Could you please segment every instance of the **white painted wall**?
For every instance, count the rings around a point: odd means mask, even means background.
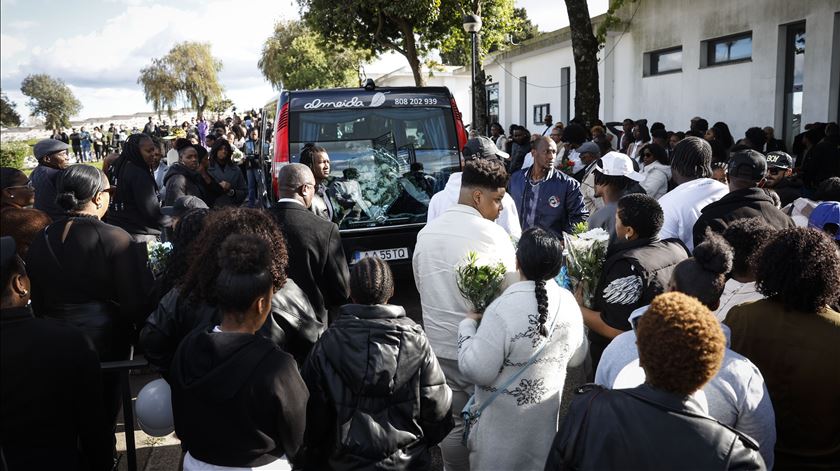
[[[452,71],[440,72],[436,72],[427,77],[427,86],[444,86],[448,88],[453,95],[459,110],[462,114],[464,124],[469,124],[472,106],[470,90],[470,73],[469,69],[464,70],[459,68]],[[388,74],[377,77],[373,77],[377,86],[388,86],[392,87],[401,86],[414,86],[415,82],[412,74],[407,68],[403,68]]]
[[[836,120],[839,105],[835,103],[840,83],[840,56],[836,39],[840,36],[840,0],[646,0],[630,4],[622,13],[627,20],[638,6],[628,29],[611,33],[600,55],[601,116],[604,121],[620,121],[625,118],[647,118],[649,122],[662,121],[668,129],[688,130],[690,118],[700,115],[711,123],[726,121],[736,138],[740,138],[748,127],[773,125],[780,129],[783,117],[783,96],[776,91],[783,86],[784,25],[806,20],[806,36],[803,123]],[[536,87],[559,85],[561,67],[571,66],[571,116],[574,117],[575,74],[570,42],[566,41],[521,54],[509,51],[503,61],[497,56],[490,56],[485,64],[486,70],[500,86],[500,119],[503,125],[524,124],[534,131],[538,128],[532,121],[532,105],[551,102],[551,112],[557,119],[560,108],[560,90]],[[752,30],[753,40],[752,61],[704,68],[700,68],[701,41]],[[643,58],[645,53],[679,45],[683,47],[683,72],[643,78]],[[520,76],[528,76],[528,123],[519,123],[519,80]]]

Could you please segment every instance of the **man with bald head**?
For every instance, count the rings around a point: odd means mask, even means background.
[[[348,302],[349,290],[349,272],[337,225],[320,217],[309,211],[315,192],[315,178],[310,168],[302,164],[292,163],[281,167],[278,177],[278,189],[280,198],[270,211],[285,236],[289,261],[287,273],[290,278],[305,292],[316,313],[319,321],[326,325],[336,318],[338,307]]]
[[[535,226],[548,230],[559,236],[564,232],[571,233],[574,225],[587,219],[589,214],[585,207],[579,183],[568,175],[555,169],[555,160],[557,156],[557,144],[548,136],[540,136],[535,147],[533,164],[514,173],[510,181],[510,193],[517,207],[522,230]]]

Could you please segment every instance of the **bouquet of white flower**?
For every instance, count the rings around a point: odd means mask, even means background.
[[[147,244],[148,265],[155,277],[160,276],[165,270],[173,247],[171,242],[148,241]]]
[[[456,268],[457,285],[461,294],[470,304],[476,313],[483,313],[487,307],[499,294],[506,270],[505,266],[501,262],[487,263],[480,261],[477,252],[469,251],[463,264]]]
[[[609,233],[599,227],[585,232],[580,232],[572,235],[564,233],[565,248],[564,252],[568,274],[573,292],[580,288],[583,296],[584,306],[591,309],[593,305],[594,291],[601,275],[609,241]]]

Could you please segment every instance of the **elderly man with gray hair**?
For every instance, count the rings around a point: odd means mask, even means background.
[[[349,272],[337,225],[317,216],[309,211],[316,190],[314,176],[310,168],[303,164],[292,163],[281,167],[278,177],[278,189],[280,198],[271,210],[272,215],[277,222],[286,239],[289,257],[288,276],[306,293],[319,321],[326,325],[334,319],[340,306],[348,302],[349,292]]]

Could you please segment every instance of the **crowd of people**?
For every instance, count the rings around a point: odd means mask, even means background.
[[[2,387],[2,455],[6,469],[112,469],[116,458],[114,434],[120,401],[117,376],[100,372],[99,363],[127,359],[137,350],[171,387],[174,429],[184,452],[183,469],[429,469],[431,448],[439,445],[445,470],[526,469],[829,469],[840,466],[840,402],[840,134],[836,123],[809,125],[788,154],[771,129],[750,128],[736,143],[727,125],[694,118],[688,131],[670,132],[660,123],[554,123],[550,115],[537,135],[520,126],[493,125],[489,137],[473,136],[462,150],[461,168],[429,202],[428,217],[412,252],[413,275],[422,311],[422,326],[407,317],[404,307],[390,304],[396,284],[388,262],[366,257],[349,266],[324,188],[331,167],[327,150],[314,143],[305,147],[300,160],[281,167],[271,208],[258,205],[260,155],[259,122],[248,115],[243,121],[183,123],[183,137],[152,121],[112,149],[114,132],[101,133],[103,169],[68,163],[73,140],[45,139],[33,147],[39,164],[29,177],[15,169],[2,168]],[[579,286],[566,289],[557,280],[564,264],[563,236],[584,228],[606,230],[610,240],[590,303]],[[459,289],[455,271],[472,251],[502,267],[502,290],[483,312],[476,312]],[[582,369],[592,384],[578,384],[568,414],[560,416],[567,368]],[[157,259],[162,240],[171,247],[162,266]],[[84,139],[79,137],[81,162],[86,161]]]

